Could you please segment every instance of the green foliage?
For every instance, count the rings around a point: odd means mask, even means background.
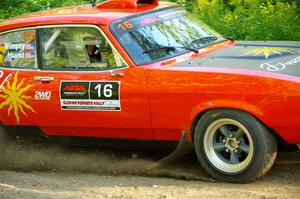
[[[169,0],[173,2],[176,2],[186,7],[186,9],[196,14],[200,19],[225,36],[243,40],[300,40],[300,0]],[[36,11],[50,9],[56,7],[91,3],[92,0],[7,0],[0,0],[0,19],[4,19],[19,15]],[[103,0],[99,0],[98,2],[104,1]]]
[[[197,5],[197,0],[170,0],[171,2],[175,2],[183,6],[185,6],[188,11],[193,11],[195,5]]]
[[[198,0],[198,7],[194,11],[198,16],[201,19],[206,23],[224,35],[231,38],[247,40],[300,40],[300,25],[299,8],[296,4],[296,1],[272,0]]]
[[[20,15],[27,13],[43,10],[52,9],[50,8],[65,6],[75,5],[79,5],[85,3],[89,3],[92,1],[90,0],[12,0],[0,0],[0,19],[4,19]]]

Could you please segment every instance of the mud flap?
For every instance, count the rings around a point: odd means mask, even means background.
[[[187,132],[183,131],[182,132],[181,138],[175,150],[170,154],[162,159],[158,161],[158,163],[163,164],[165,164],[173,161],[179,158],[184,156],[185,155],[189,152],[192,151],[193,148],[191,144],[186,142],[186,133]]]

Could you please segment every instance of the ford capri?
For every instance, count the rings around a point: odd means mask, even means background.
[[[261,178],[271,169],[281,144],[300,147],[300,42],[294,41],[237,41],[220,35],[175,3],[152,0],[110,0],[103,3],[61,8],[34,13],[6,20],[0,23],[0,154],[9,153],[9,146],[11,139],[40,138],[51,141],[69,144],[96,143],[107,145],[148,147],[175,148],[174,152],[161,161],[164,162],[194,150],[201,165],[211,176],[221,181],[245,183]]]

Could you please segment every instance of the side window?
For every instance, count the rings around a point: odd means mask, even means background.
[[[35,30],[26,30],[24,31],[18,31],[4,34],[0,35],[0,66],[4,67],[19,68],[38,68],[36,54],[36,43],[35,39],[36,37]]]
[[[65,28],[62,27],[58,28],[49,28],[41,29],[42,50],[43,54],[42,58],[43,68],[47,69],[66,70],[101,70],[117,68],[125,66],[125,64],[122,60],[118,53],[112,48],[106,40],[97,29],[93,28],[81,27],[67,27]]]

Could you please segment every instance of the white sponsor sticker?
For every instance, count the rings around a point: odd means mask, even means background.
[[[35,94],[35,100],[51,100],[51,91],[36,91]]]
[[[60,88],[60,98],[61,106],[62,110],[87,110],[108,111],[121,111],[120,96],[120,81],[62,81]]]
[[[300,56],[296,57],[284,63],[277,63],[267,62],[260,65],[260,68],[273,72],[276,72],[285,70],[288,67],[286,66],[291,66],[296,64],[300,62]]]

